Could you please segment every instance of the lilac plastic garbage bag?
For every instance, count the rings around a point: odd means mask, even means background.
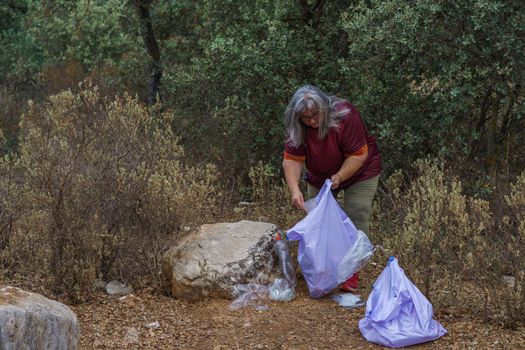
[[[314,298],[320,298],[342,283],[360,269],[365,261],[373,254],[373,247],[368,238],[362,231],[357,230],[355,226],[340,207],[330,191],[331,181],[326,180],[315,200],[317,205],[311,205],[307,216],[287,232],[288,240],[299,240],[298,260],[309,289],[310,295]]]
[[[428,300],[406,276],[403,270],[399,267],[397,259],[391,257],[387,266],[373,285],[373,289],[367,301],[365,317],[359,321],[359,327],[362,334],[368,341],[381,345],[394,348],[408,346],[434,340],[447,333],[446,329],[437,321],[433,319],[433,308]]]

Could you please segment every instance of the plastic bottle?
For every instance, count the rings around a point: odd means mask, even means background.
[[[277,255],[279,267],[281,271],[284,278],[287,281],[290,288],[294,289],[297,283],[294,269],[291,257],[288,246],[288,242],[286,239],[282,239],[283,235],[282,233],[278,236],[281,238],[276,241],[273,249],[275,254]]]

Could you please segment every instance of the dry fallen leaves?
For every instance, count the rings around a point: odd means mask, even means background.
[[[80,322],[82,349],[212,349],[216,350],[237,349],[349,349],[380,349],[381,347],[369,343],[360,335],[357,322],[363,317],[364,308],[348,310],[342,308],[329,298],[314,300],[309,297],[304,283],[299,285],[297,298],[290,302],[268,302],[269,310],[260,312],[250,308],[233,311],[228,308],[230,301],[213,299],[190,303],[159,295],[138,291],[135,295],[122,299],[100,293],[91,303],[73,306]],[[511,330],[479,320],[463,318],[460,314],[446,315],[440,321],[450,333],[433,343],[410,347],[414,349],[525,349],[525,328]]]

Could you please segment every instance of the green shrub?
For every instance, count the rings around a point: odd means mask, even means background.
[[[407,156],[412,161],[427,154],[457,159],[458,155],[474,155],[482,158],[501,154],[505,143],[496,140],[508,140],[511,148],[523,158],[523,149],[512,135],[519,135],[523,127],[523,78],[525,21],[523,1],[498,1],[478,0],[453,2],[419,1],[415,3],[398,0],[359,2],[343,13],[340,24],[348,36],[348,55],[340,60],[342,78],[352,81],[354,101],[376,126],[384,153],[390,156],[383,159],[389,169],[405,168]],[[523,164],[515,162],[512,173],[519,172]]]
[[[184,225],[201,223],[212,214],[218,194],[214,186],[216,171],[212,165],[188,166],[184,164],[184,152],[171,131],[171,117],[154,109],[148,111],[135,99],[126,95],[111,100],[101,96],[96,87],[86,86],[77,95],[67,91],[51,97],[44,103],[31,106],[30,111],[22,117],[19,156],[5,159],[1,162],[3,195],[0,199],[1,240],[4,244],[1,254],[4,265],[28,278],[42,278],[48,287],[74,298],[80,298],[81,293],[89,289],[96,278],[121,277],[135,283],[152,272],[153,282],[159,275],[158,257],[164,248],[166,240],[179,232]]]

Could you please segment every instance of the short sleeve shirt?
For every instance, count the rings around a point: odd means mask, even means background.
[[[300,161],[304,160],[307,169],[306,180],[313,186],[318,188],[322,187],[324,181],[340,170],[343,163],[348,156],[368,153],[367,158],[362,166],[355,174],[340,185],[341,190],[357,182],[379,175],[381,171],[381,161],[375,138],[369,134],[358,110],[350,102],[344,101],[337,105],[337,109],[348,109],[349,111],[339,122],[338,127],[332,128],[324,139],[319,139],[317,129],[306,126],[305,144],[295,148],[285,141],[284,158]]]

